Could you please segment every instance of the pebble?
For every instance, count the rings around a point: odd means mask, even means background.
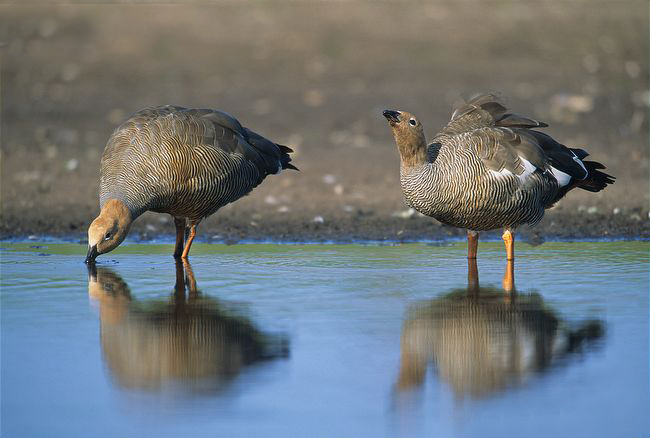
[[[157,231],[157,229],[154,225],[150,224],[147,224],[145,228],[146,228],[147,231],[153,232]]]
[[[269,195],[265,197],[264,200],[265,203],[270,205],[274,205],[278,203],[278,201],[276,197],[272,195]]]
[[[616,207],[615,207],[612,212],[615,216],[616,215],[620,214],[621,210],[620,208]]]
[[[324,223],[324,219],[323,217],[319,215],[320,216],[315,216],[312,221],[315,223]]]
[[[598,212],[598,208],[594,206],[587,208],[587,213],[590,214],[594,214]]]
[[[277,212],[282,213],[286,213],[290,211],[289,207],[285,205],[281,206],[277,209]]]
[[[336,178],[334,175],[330,174],[325,174],[322,179],[325,184],[329,184],[330,185],[335,183],[336,182]]]
[[[624,65],[626,73],[627,73],[630,78],[635,79],[639,76],[641,72],[641,68],[640,66],[636,61],[632,60],[627,60]]]
[[[404,219],[408,219],[412,217],[416,214],[416,210],[412,208],[408,208],[410,209],[399,211],[397,211],[392,214],[393,217],[398,217]]]
[[[344,190],[344,188],[342,184],[338,184],[334,186],[334,193],[339,196],[343,194]]]
[[[66,170],[70,172],[74,171],[78,168],[79,164],[79,161],[76,159],[71,159],[66,162]]]

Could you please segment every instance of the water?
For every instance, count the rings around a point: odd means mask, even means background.
[[[88,271],[82,261],[86,249],[76,244],[1,244],[2,294],[2,379],[1,420],[2,436],[206,436],[406,436],[467,437],[538,436],[649,436],[648,316],[649,246],[648,242],[552,243],[533,248],[518,243],[515,271],[516,294],[504,294],[500,284],[506,267],[502,244],[482,243],[479,250],[480,287],[469,287],[464,244],[379,246],[345,245],[194,245],[190,267],[174,264],[171,245],[128,245],[99,260],[96,271]]]

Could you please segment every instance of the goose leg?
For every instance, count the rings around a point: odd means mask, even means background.
[[[514,291],[514,234],[510,230],[506,229],[502,236],[506,247],[507,257],[507,265],[503,280],[503,287],[504,291],[509,292]]]
[[[479,236],[479,233],[475,231],[467,230],[468,250],[468,259],[477,259],[477,252]]]
[[[506,229],[503,234],[502,237],[504,241],[506,247],[507,255],[507,260],[514,260],[514,233],[512,232],[508,229]]]
[[[184,245],[185,235],[186,222],[185,218],[180,218],[174,217],[174,222],[176,229],[176,240],[175,249],[173,254],[174,258],[179,258],[182,253]]]
[[[182,259],[187,259],[193,241],[196,234],[196,228],[197,224],[191,224],[190,226],[190,230],[188,238],[186,242],[185,247],[182,254]]]

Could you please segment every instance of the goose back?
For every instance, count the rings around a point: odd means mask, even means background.
[[[141,110],[117,128],[110,138],[102,156],[100,186],[100,205],[112,198],[121,199],[135,215],[150,210],[198,220],[213,213],[219,208],[247,194],[269,174],[278,172],[285,168],[294,168],[290,163],[289,148],[274,143],[244,127],[235,118],[224,112],[206,109],[189,109],[172,105]]]

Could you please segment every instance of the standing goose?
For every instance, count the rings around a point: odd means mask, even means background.
[[[514,229],[521,224],[535,224],[541,220],[545,211],[572,189],[577,187],[593,192],[598,192],[614,182],[614,177],[600,171],[604,166],[598,162],[582,160],[589,155],[585,150],[566,147],[547,135],[533,129],[549,126],[544,123],[513,114],[493,95],[479,95],[453,111],[451,120],[427,146],[421,123],[413,115],[403,111],[386,110],[382,113],[387,119],[392,130],[401,158],[400,176],[402,189],[407,203],[418,211],[443,223],[468,230],[468,259],[476,258],[479,231],[503,228],[508,260],[514,259]]]
[[[242,126],[237,119],[224,112],[207,109],[191,109],[175,106],[162,106],[141,110],[119,126],[108,140],[101,161],[99,193],[101,212],[88,229],[88,254],[85,262],[93,262],[98,255],[109,252],[118,246],[128,234],[132,222],[145,211],[167,213],[174,217],[176,229],[176,242],[174,257],[187,258],[200,221],[215,212],[221,207],[246,195],[269,175],[278,173],[284,169],[298,169],[290,163],[290,148],[277,144]],[[185,228],[189,226],[189,235],[185,243]]]

